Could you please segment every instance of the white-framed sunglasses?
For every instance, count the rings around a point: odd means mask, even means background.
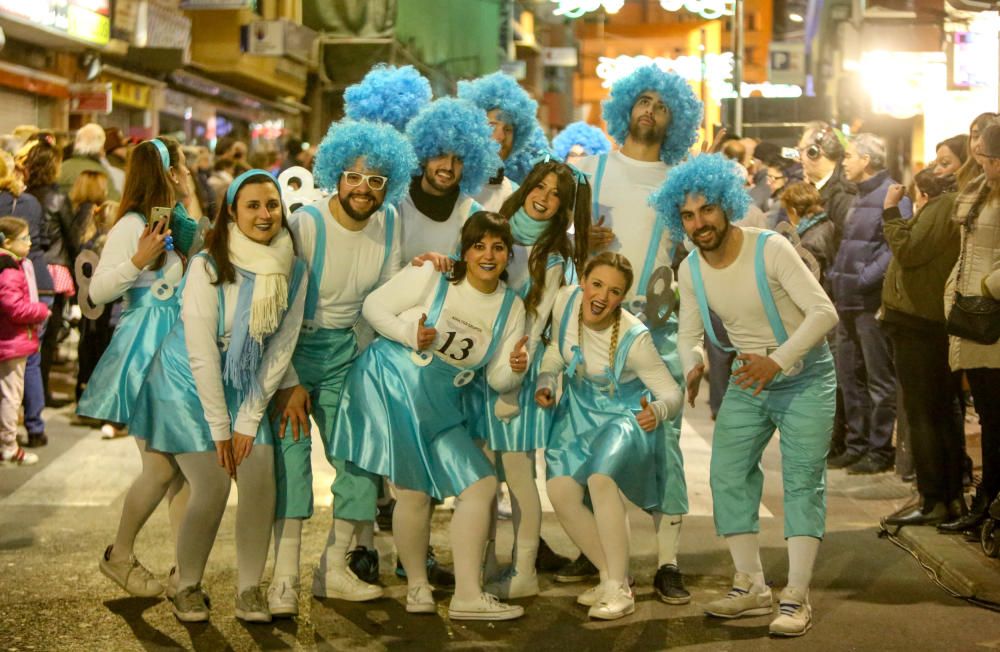
[[[342,176],[346,184],[353,187],[359,186],[362,182],[366,183],[371,190],[377,191],[382,189],[386,186],[388,179],[386,176],[376,175],[366,175],[358,172],[350,171],[343,171]]]

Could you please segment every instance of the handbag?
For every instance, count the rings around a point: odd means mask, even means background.
[[[75,295],[76,291],[71,272],[68,267],[56,264],[49,264],[48,269],[53,281],[55,294],[64,294],[71,297]]]
[[[965,256],[964,241],[957,274],[953,306],[948,315],[946,329],[948,334],[956,336],[990,346],[1000,340],[1000,302],[988,296],[963,296],[959,291]],[[987,194],[981,193],[970,210],[970,214],[965,223],[966,241],[971,231],[971,227]]]

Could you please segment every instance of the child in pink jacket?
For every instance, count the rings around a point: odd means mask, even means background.
[[[23,398],[26,357],[39,350],[38,327],[48,317],[49,311],[46,305],[39,301],[31,263],[25,259],[31,244],[27,221],[13,217],[2,217],[0,221],[0,465],[30,465],[38,462],[38,456],[20,447],[17,441],[18,412]]]

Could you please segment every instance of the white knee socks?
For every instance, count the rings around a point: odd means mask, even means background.
[[[766,589],[766,585],[759,553],[759,542],[758,535],[754,533],[747,533],[725,537],[737,572],[748,574],[753,580],[753,592],[762,592]]]
[[[346,556],[355,533],[356,522],[343,519],[334,518],[329,531],[326,546],[321,556],[319,568],[321,574],[325,574],[331,569],[347,570]]]
[[[788,581],[787,586],[807,591],[810,585],[814,565],[820,543],[820,539],[808,536],[794,536],[787,539],[789,565]]]
[[[677,565],[677,555],[682,524],[682,515],[673,515],[654,512],[653,516],[657,539],[658,549],[658,567],[668,564]]]
[[[301,536],[303,520],[298,518],[276,519],[274,529],[274,550],[275,558],[273,574],[274,581],[280,578],[293,578],[298,581],[299,576],[301,544]]]

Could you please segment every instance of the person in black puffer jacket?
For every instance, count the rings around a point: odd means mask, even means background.
[[[837,329],[837,377],[843,393],[847,427],[845,452],[829,461],[830,468],[847,468],[849,473],[877,473],[892,469],[894,462],[893,434],[895,425],[897,389],[889,341],[879,326],[876,315],[880,307],[883,280],[892,255],[883,233],[882,216],[884,198],[892,181],[886,168],[886,150],[884,140],[872,134],[859,134],[849,143],[844,156],[843,167],[846,179],[857,185],[858,195],[845,221],[842,240],[827,278],[840,319]],[[904,220],[912,216],[912,204],[905,198],[898,206]]]

